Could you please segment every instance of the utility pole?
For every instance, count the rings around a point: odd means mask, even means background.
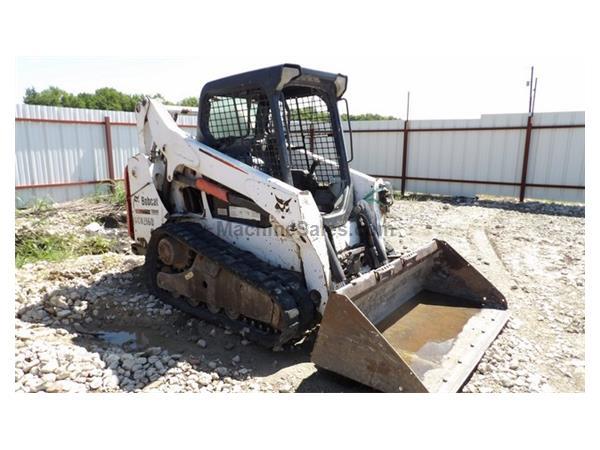
[[[401,172],[401,195],[404,196],[405,194],[407,177],[408,149],[409,120],[410,96],[410,90],[407,94],[407,102],[406,117],[404,122],[403,137],[402,165]]]
[[[534,83],[533,92],[533,96],[531,110],[530,114],[533,115],[535,108],[535,104],[537,88],[537,83],[538,79],[536,76]]]
[[[531,69],[530,80],[526,83],[529,88],[529,104],[526,129],[525,140],[523,155],[522,172],[520,186],[519,199],[520,203],[524,201],[527,187],[527,179],[528,165],[530,150],[533,121],[533,117],[535,105],[535,100],[537,88],[537,76],[534,83],[534,68],[532,65]]]
[[[527,85],[530,89],[529,90],[529,99],[528,114],[531,115],[532,109],[533,88],[533,86],[534,66],[532,66],[531,69],[530,79],[527,83]]]
[[[534,78],[534,65],[531,68],[530,80],[525,84],[530,87],[529,94],[529,104],[528,113],[530,116],[533,115],[535,107],[535,103],[537,88],[537,84],[538,78],[536,77]]]

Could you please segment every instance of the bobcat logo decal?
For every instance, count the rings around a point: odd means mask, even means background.
[[[276,209],[286,213],[290,211],[289,205],[291,198],[287,200],[280,199],[279,197],[275,196],[277,202],[275,205]]]

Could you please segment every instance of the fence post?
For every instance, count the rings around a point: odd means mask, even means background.
[[[533,115],[532,113],[528,115],[524,151],[522,169],[522,174],[521,178],[520,187],[519,202],[523,202],[525,197],[526,185],[528,166],[530,147],[532,128],[532,121]]]
[[[408,138],[409,132],[408,123],[409,123],[408,119],[404,121],[403,140],[402,166],[401,185],[401,195],[404,196],[405,194],[407,170],[408,143]]]
[[[111,182],[110,186],[111,192],[114,192],[114,179],[115,181],[114,168],[113,153],[112,142],[111,125],[109,116],[105,116],[104,121],[105,134],[106,142],[106,153],[107,159],[108,177]]]

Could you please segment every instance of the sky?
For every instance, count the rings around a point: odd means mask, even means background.
[[[521,57],[417,57],[398,54],[388,58],[340,55],[330,57],[303,55],[285,60],[278,57],[263,56],[248,58],[206,58],[201,56],[156,58],[138,57],[18,57],[16,63],[16,102],[20,104],[26,88],[34,87],[39,91],[51,86],[57,86],[72,93],[91,92],[100,87],[113,87],[126,93],[162,94],[165,98],[176,101],[189,96],[198,96],[203,85],[210,80],[236,73],[285,62],[292,62],[311,68],[345,74],[349,77],[347,95],[352,113],[370,112],[405,118],[407,91],[411,92],[410,119],[478,118],[481,114],[527,112],[529,92],[526,82],[529,78],[531,65],[535,66],[536,75],[539,79],[536,103],[536,112],[585,110],[584,62],[572,57],[559,57],[528,59]]]
[[[76,93],[109,86],[127,93],[160,93],[172,101],[198,95],[203,85],[210,80],[253,69],[289,62],[316,69],[346,74],[349,78],[347,95],[352,113],[375,113],[406,117],[406,92],[411,91],[411,119],[476,118],[482,114],[527,112],[529,91],[526,85],[532,64],[539,79],[536,106],[537,112],[586,110],[594,82],[589,66],[596,51],[589,28],[597,29],[592,1],[580,0],[549,0],[538,1],[508,0],[485,2],[478,0],[435,0],[406,1],[370,0],[366,3],[343,1],[304,0],[299,4],[276,0],[199,2],[195,0],[181,0],[176,7],[157,1],[161,8],[147,0],[142,8],[121,0],[107,0],[114,8],[107,6],[94,11],[94,23],[103,24],[99,30],[90,26],[88,5],[83,2],[67,1],[68,26],[50,26],[46,18],[54,14],[60,0],[40,3],[33,16],[28,2],[16,2],[14,7],[21,10],[11,23],[16,29],[8,35],[19,39],[7,39],[15,48],[16,56],[14,102],[20,102],[27,86],[41,90],[51,85]],[[28,17],[27,29],[41,32],[39,39],[23,31],[19,18],[22,14]],[[73,20],[80,13],[87,20]]]

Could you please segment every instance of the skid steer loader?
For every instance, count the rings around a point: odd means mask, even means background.
[[[383,181],[349,168],[353,145],[348,156],[338,106],[346,89],[347,77],[286,64],[226,77],[206,84],[200,94],[195,137],[186,133],[176,123],[177,116],[186,112],[181,108],[168,108],[148,97],[136,106],[140,153],[130,159],[125,170],[129,227],[134,253],[145,254],[145,274],[150,289],[158,298],[192,315],[246,335],[248,339],[272,347],[295,342],[318,329],[311,358],[316,365],[385,392],[457,392],[507,320],[507,305],[504,296],[445,241],[437,240],[407,256],[397,257],[384,241],[384,218],[393,202],[392,189]]]

